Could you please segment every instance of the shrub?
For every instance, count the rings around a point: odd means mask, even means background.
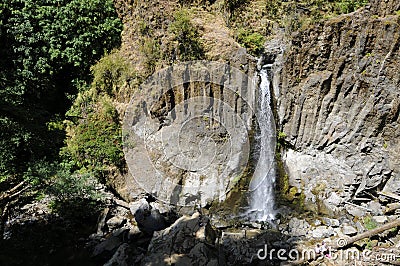
[[[178,57],[181,61],[185,61],[201,59],[204,57],[203,47],[200,41],[199,34],[197,30],[191,22],[190,17],[189,11],[185,9],[181,9],[174,14],[174,21],[169,26],[169,30],[174,36],[174,40],[178,43],[177,47]]]
[[[143,41],[143,42],[139,49],[143,54],[145,58],[145,60],[144,64],[148,72],[147,74],[152,74],[155,70],[157,63],[157,62],[161,57],[160,46],[157,40],[154,39],[149,37],[146,37]]]
[[[131,66],[129,62],[118,53],[114,51],[110,54],[106,55],[102,58],[94,65],[90,68],[93,76],[93,80],[92,85],[97,89],[98,93],[106,93],[110,96],[117,94],[121,88],[135,76]]]
[[[336,5],[337,9],[341,12],[339,13],[344,13],[344,14],[353,12],[359,8],[367,4],[368,2],[368,0],[342,0],[336,3]]]
[[[100,194],[96,192],[97,181],[91,173],[87,173],[81,174],[78,172],[72,173],[67,169],[62,168],[52,177],[48,191],[48,192],[56,198],[56,201],[60,202],[73,201],[71,200],[81,199],[92,200],[101,198]]]
[[[92,173],[80,173],[78,172],[72,173],[70,167],[72,166],[65,162],[58,166],[58,170],[52,177],[47,188],[47,193],[53,196],[54,198],[50,205],[51,210],[64,218],[74,221],[81,221],[84,219],[92,217],[99,210],[103,203],[103,195],[96,190],[98,182]]]
[[[67,146],[63,150],[63,155],[69,155],[78,168],[84,168],[88,171],[92,171],[98,174],[114,166],[121,168],[124,164],[122,147],[121,130],[118,113],[107,96],[101,96],[97,99],[91,99],[85,100],[85,96],[80,97],[79,103],[85,103],[78,107],[87,112],[86,117],[81,119],[78,124],[70,126],[70,137],[67,141]]]
[[[224,3],[229,12],[231,18],[233,18],[235,15],[235,10],[238,9],[239,9],[247,3],[250,1],[248,0],[225,0]]]
[[[254,54],[258,54],[263,50],[263,46],[265,42],[265,37],[262,35],[256,32],[253,33],[248,30],[242,29],[238,31],[237,41],[248,49],[250,53]]]
[[[24,174],[24,178],[38,193],[39,198],[44,194],[48,194],[54,197],[53,206],[57,206],[57,212],[61,210],[61,206],[69,206],[72,208],[77,203],[85,201],[86,202],[93,202],[101,200],[102,194],[98,193],[96,189],[98,182],[92,173],[81,173],[77,171],[74,172],[74,164],[67,160],[60,163],[42,160],[29,165],[27,170]]]

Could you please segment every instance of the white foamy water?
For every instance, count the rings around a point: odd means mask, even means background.
[[[271,101],[270,84],[268,73],[268,69],[272,65],[266,65],[260,70],[259,74],[261,79],[259,90],[257,117],[259,128],[259,133],[257,137],[257,149],[259,149],[259,159],[250,185],[251,197],[251,219],[262,221],[270,221],[274,219],[275,213],[274,209],[275,201],[274,191],[276,175],[275,166],[275,131],[273,114],[270,105]]]

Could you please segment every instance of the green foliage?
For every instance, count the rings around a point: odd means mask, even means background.
[[[278,152],[280,148],[285,148],[290,147],[290,144],[286,141],[286,137],[287,137],[286,133],[282,132],[283,131],[278,131],[277,134],[277,144],[276,144]]]
[[[0,3],[0,36],[2,40],[0,47],[0,125],[2,129],[0,133],[0,178],[3,182],[9,179],[21,178],[34,169],[37,162],[39,169],[44,162],[56,159],[58,155],[58,149],[62,146],[65,135],[62,122],[64,113],[70,104],[66,94],[74,95],[77,89],[74,85],[89,79],[89,68],[103,53],[119,44],[122,25],[118,18],[112,0],[72,0],[68,1],[60,0],[6,0]]]
[[[169,30],[174,36],[174,40],[177,41],[177,49],[178,57],[181,61],[185,61],[201,59],[204,57],[204,53],[202,45],[200,41],[199,34],[197,30],[191,22],[190,17],[189,11],[185,9],[181,9],[174,14],[174,20],[169,26]]]
[[[8,117],[0,117],[0,126],[2,129],[0,132],[0,172],[1,180],[4,181],[8,178],[7,177],[12,175],[18,171],[18,159],[25,151],[24,143],[28,141],[31,137],[29,133],[20,126],[17,122],[12,119]]]
[[[348,13],[353,12],[359,8],[365,6],[368,2],[368,0],[342,0],[337,2],[336,3],[337,8],[340,12],[341,13]]]
[[[50,186],[48,188],[48,193],[56,197],[56,202],[63,202],[72,201],[80,199],[95,200],[101,198],[101,194],[97,193],[96,189],[96,185],[98,185],[98,181],[95,179],[91,173],[80,174],[78,173],[72,173],[66,169],[60,169],[52,178]]]
[[[143,54],[145,58],[145,62],[144,63],[146,67],[148,74],[147,72],[148,75],[152,74],[155,70],[155,69],[157,62],[161,57],[160,46],[157,40],[154,39],[149,37],[145,37],[147,38],[144,38],[143,43],[140,48],[140,50]]]
[[[385,141],[383,144],[383,148],[386,149],[388,148],[388,143]]]
[[[83,219],[89,218],[98,211],[102,204],[103,195],[96,190],[99,185],[97,180],[92,173],[81,173],[77,172],[73,173],[71,171],[71,164],[66,163],[62,163],[48,182],[46,189],[46,192],[54,197],[54,199],[50,206],[51,210],[66,219],[73,221],[80,221]]]
[[[80,120],[78,124],[70,126],[70,136],[67,142],[67,146],[63,150],[63,155],[68,155],[78,168],[86,169],[85,171],[93,172],[98,174],[104,171],[107,171],[109,166],[123,167],[124,163],[123,157],[121,133],[121,127],[119,122],[118,113],[107,96],[99,96],[89,91],[86,94],[79,96],[75,105],[69,113],[77,112],[81,114],[84,118]]]
[[[23,176],[24,180],[28,182],[29,184],[35,188],[41,189],[46,187],[56,172],[58,168],[57,164],[49,162],[43,159],[28,164],[27,170],[24,172]]]
[[[367,230],[371,230],[377,227],[377,223],[374,221],[372,217],[368,216],[363,219],[364,226]]]
[[[11,90],[22,96],[30,90],[40,94],[46,93],[50,90],[62,89],[64,91],[69,88],[58,88],[61,81],[64,87],[68,86],[68,81],[65,77],[76,78],[84,78],[83,74],[87,74],[90,66],[103,54],[104,49],[108,50],[119,44],[119,35],[122,25],[116,15],[112,1],[90,0],[74,0],[70,1],[54,0],[43,0],[39,1],[27,0],[10,0],[5,4],[5,11],[2,23],[5,29],[2,33],[11,47],[5,56],[13,62],[15,83]]]
[[[119,53],[115,52],[107,55],[100,59],[98,63],[91,67],[93,78],[93,86],[101,93],[105,93],[109,95],[109,96],[116,95],[119,91],[134,75],[134,74],[128,61],[123,58]]]
[[[237,35],[238,42],[245,46],[251,54],[258,54],[263,50],[263,46],[265,42],[265,37],[262,35],[256,32],[251,32],[250,30],[240,29],[238,32],[238,37]]]

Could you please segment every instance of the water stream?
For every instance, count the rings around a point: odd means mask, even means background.
[[[264,65],[261,69],[259,73],[261,81],[259,87],[259,91],[257,117],[259,129],[259,133],[256,138],[257,148],[259,151],[258,163],[256,168],[250,185],[251,197],[250,207],[251,211],[251,219],[259,221],[273,221],[275,214],[275,200],[274,191],[276,175],[275,164],[275,135],[274,118],[270,104],[271,102],[271,96],[269,72],[271,69],[272,65]]]

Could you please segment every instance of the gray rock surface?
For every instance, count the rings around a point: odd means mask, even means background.
[[[328,226],[335,227],[339,227],[340,225],[340,224],[339,220],[335,219],[331,219],[326,217],[323,217],[322,220],[323,224]]]
[[[349,236],[357,234],[358,231],[354,227],[349,225],[344,225],[346,226],[343,226],[342,230],[343,234],[347,235],[351,235]]]
[[[112,254],[122,243],[121,239],[120,238],[115,236],[111,236],[104,241],[100,243],[95,247],[92,255],[95,256],[107,256],[108,254]]]
[[[331,236],[335,234],[335,233],[332,227],[324,226],[319,226],[310,232],[313,238],[326,238]]]
[[[125,222],[126,224],[127,219],[125,217],[121,216],[115,216],[106,221],[106,223],[109,229],[112,230],[121,227]]]
[[[288,226],[289,228],[289,234],[292,236],[305,236],[311,226],[310,225],[307,221],[296,218],[292,218],[289,222]]]
[[[167,227],[167,221],[165,216],[161,215],[160,211],[154,208],[144,199],[130,204],[130,209],[141,231],[150,234],[156,231],[161,230]]]
[[[399,63],[398,34],[399,30],[398,17],[392,15],[399,5],[396,1],[375,1],[369,7],[346,15],[342,15],[295,35],[285,53],[281,72],[276,75],[279,80],[274,80],[278,112],[280,128],[287,136],[287,141],[295,148],[284,153],[283,160],[288,170],[290,186],[297,187],[305,196],[305,204],[310,210],[338,216],[343,207],[341,203],[359,198],[369,197],[368,193],[373,193],[380,187],[384,191],[400,193],[400,129],[399,125],[400,93],[398,89],[400,77],[398,73]]]
[[[124,243],[118,248],[112,257],[108,262],[103,265],[106,266],[113,266],[117,265],[120,266],[126,266],[130,265],[128,260],[129,256],[130,248],[128,244],[126,243]]]
[[[165,203],[183,206],[204,206],[213,200],[222,201],[233,187],[244,170],[249,158],[250,147],[248,131],[251,129],[255,106],[255,87],[252,74],[247,75],[243,72],[226,64],[211,62],[197,62],[178,65],[159,72],[149,78],[134,95],[125,115],[123,124],[124,150],[129,169],[134,179],[139,186]],[[128,181],[127,186],[132,185],[129,189],[133,193],[138,189]]]
[[[389,219],[385,216],[373,216],[372,218],[379,224],[383,224],[387,222],[388,220]]]
[[[208,218],[202,216],[197,212],[190,217],[188,216],[184,216],[180,218],[172,225],[164,230],[157,232],[155,232],[148,249],[147,254],[143,262],[143,265],[168,265],[172,264],[179,265],[209,265],[215,265],[218,257],[216,253],[215,244],[216,235],[214,231],[210,226]]]

